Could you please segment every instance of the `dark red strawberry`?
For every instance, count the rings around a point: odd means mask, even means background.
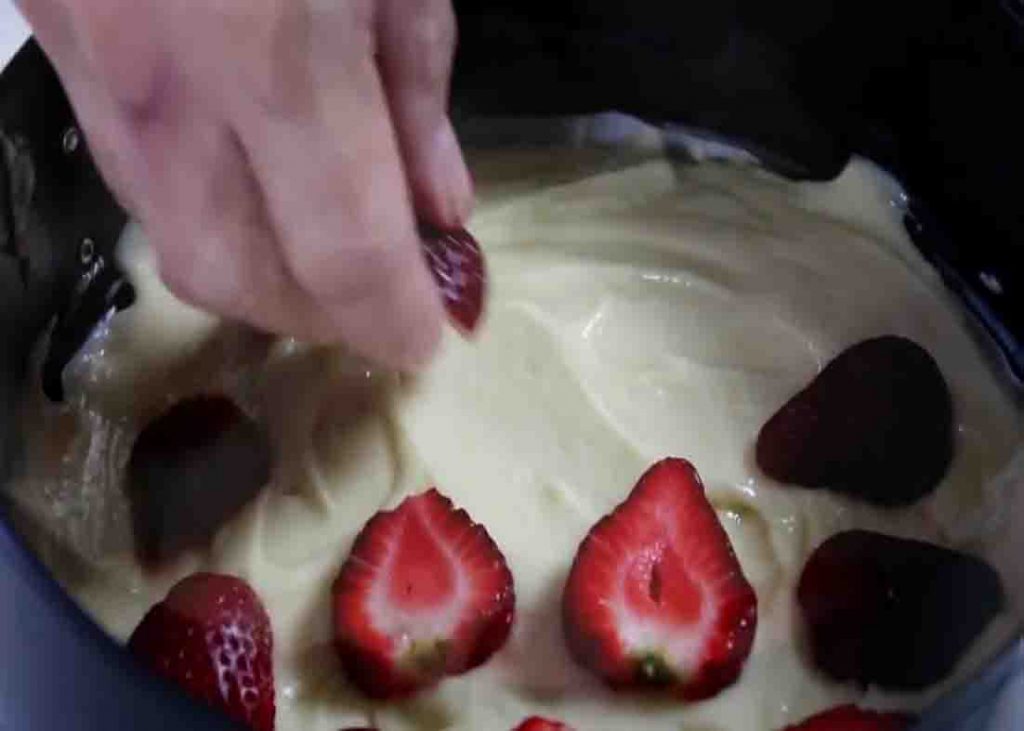
[[[648,469],[626,500],[593,527],[578,550],[563,595],[563,621],[568,646],[576,661],[601,676],[611,687],[626,688],[660,686],[683,699],[694,700],[711,697],[738,678],[753,643],[757,619],[756,595],[745,578],[727,536],[706,497],[699,476],[690,463],[680,459],[666,459]]]
[[[128,466],[127,491],[131,504],[136,547],[141,558],[148,564],[170,559],[189,549],[207,544],[222,525],[238,513],[268,481],[270,473],[270,448],[263,430],[228,397],[216,395],[194,397],[178,402],[144,428],[135,441]]]
[[[953,438],[952,403],[947,385],[936,363],[925,349],[902,337],[884,336],[853,345],[829,363],[806,388],[794,396],[763,426],[757,439],[756,458],[761,470],[778,481],[814,488],[826,488],[851,495],[872,503],[889,506],[910,504],[934,490],[944,475],[952,458]]]
[[[272,659],[272,633],[268,616],[255,592],[241,578],[198,572],[186,578],[172,588],[165,599],[151,608],[131,636],[128,645],[131,652],[158,674],[178,684],[189,695],[227,713],[231,718],[244,723],[256,731],[271,731],[274,727],[275,704]]]
[[[421,227],[420,233],[424,252],[430,269],[440,289],[449,315],[458,327],[466,333],[471,333],[475,330],[483,309],[487,285],[486,267],[481,249],[472,235],[464,229],[456,229],[443,232]]]
[[[332,588],[336,648],[351,682],[371,698],[403,697],[446,676],[461,674],[483,663],[505,643],[511,628],[515,603],[513,579],[504,558],[482,525],[476,524],[464,510],[456,510],[449,499],[433,489],[403,501],[395,510],[378,512],[362,529]]]
[[[805,565],[798,586],[798,600],[807,626],[814,663],[833,679],[892,689],[920,689],[944,678],[971,643],[1003,606],[1003,593],[998,575],[989,565],[974,557],[930,544],[859,530],[836,534],[818,547]]]
[[[574,731],[571,727],[563,723],[536,716],[533,716],[526,719],[516,727],[513,731]]]
[[[863,710],[851,705],[844,705],[826,711],[809,718],[798,724],[786,727],[783,731],[904,731],[912,726],[915,720],[913,715],[902,713],[887,713]]]

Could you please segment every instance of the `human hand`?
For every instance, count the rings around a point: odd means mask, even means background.
[[[448,0],[23,0],[21,7],[60,74],[101,171],[123,204],[141,221],[156,248],[162,278],[175,294],[188,302],[261,328],[314,341],[343,341],[358,352],[393,367],[410,368],[423,364],[437,344],[443,315],[441,301],[424,261],[416,229],[417,218],[441,230],[462,224],[472,204],[471,182],[446,111],[455,24]]]

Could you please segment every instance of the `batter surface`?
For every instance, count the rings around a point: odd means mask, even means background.
[[[157,280],[148,246],[135,228],[126,233],[121,257],[139,293],[137,305],[105,321],[68,372],[69,406],[57,408],[34,395],[23,408],[29,443],[23,476],[9,488],[23,529],[58,578],[104,628],[122,641],[175,580],[199,568],[240,575],[260,594],[273,623],[279,731],[337,731],[338,727],[373,725],[384,731],[507,730],[532,713],[560,719],[582,730],[771,731],[839,702],[916,709],[987,660],[1017,629],[1005,613],[992,623],[947,683],[912,697],[868,692],[826,680],[805,659],[793,594],[804,560],[823,539],[845,527],[865,527],[987,554],[1001,535],[1000,517],[1021,467],[1024,424],[1013,397],[959,308],[904,234],[888,183],[867,163],[855,162],[832,184],[792,184],[755,169],[720,164],[682,165],[658,156],[626,160],[608,153],[484,152],[471,157],[482,200],[470,226],[489,257],[491,295],[478,337],[467,342],[451,332],[436,363],[417,378],[382,372],[341,351],[268,338],[196,311],[175,300]],[[759,600],[759,623],[753,652],[738,683],[710,701],[688,706],[611,694],[570,661],[561,639],[560,590],[577,547],[591,525],[624,498],[646,466],[667,454],[687,458],[698,468]],[[517,615],[511,640],[487,665],[406,703],[371,704],[346,687],[331,646],[330,585],[356,534],[373,512],[434,484],[486,527],[507,558],[516,583]],[[825,493],[780,486],[759,473],[751,456],[758,429],[770,415],[845,346],[886,332],[907,336],[931,351],[949,384],[955,403],[956,451],[951,469],[935,494],[908,509],[883,510]],[[228,392],[268,430],[274,450],[273,481],[244,513],[221,530],[212,546],[154,574],[135,563],[122,481],[133,438],[144,423],[184,395],[213,391]]]

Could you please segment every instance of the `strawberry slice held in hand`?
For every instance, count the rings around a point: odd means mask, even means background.
[[[811,717],[796,725],[786,727],[783,731],[905,731],[915,722],[915,718],[909,714],[894,712],[878,712],[860,709],[852,705],[844,705],[829,710]]]
[[[697,471],[683,459],[665,459],[650,467],[625,501],[593,527],[579,548],[563,593],[563,621],[568,647],[577,662],[602,677],[609,686],[622,689],[660,688],[687,701],[709,698],[736,681],[753,644],[757,620],[757,596],[743,574],[727,536],[706,496]]]
[[[560,722],[536,716],[533,716],[526,719],[516,727],[513,731],[574,731],[571,727]]]
[[[446,676],[462,674],[482,664],[507,641],[513,619],[515,599],[512,575],[501,552],[485,530],[434,488],[424,493],[405,499],[395,510],[378,512],[361,530],[333,586],[333,611],[336,648],[349,680],[365,694],[374,698],[406,697]]]
[[[190,696],[223,711],[233,719],[246,724],[255,731],[271,731],[274,727],[275,703],[272,658],[272,632],[268,616],[255,592],[242,580],[231,576],[197,572],[172,587],[165,599],[152,607],[130,637],[128,647],[133,654],[158,674],[176,683]]]
[[[486,268],[482,251],[473,236],[463,228],[443,231],[422,227],[420,233],[424,253],[430,270],[441,292],[445,306],[452,321],[465,334],[471,334],[475,331],[483,310],[487,286]]]

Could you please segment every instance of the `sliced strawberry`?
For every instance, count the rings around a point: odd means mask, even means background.
[[[563,621],[569,648],[576,661],[601,676],[613,688],[661,686],[686,701],[711,697],[737,679],[753,643],[757,618],[756,597],[733,552],[729,539],[707,499],[697,471],[684,459],[665,459],[648,469],[626,500],[593,527],[578,550],[563,594]]]
[[[178,684],[191,696],[225,712],[232,718],[246,724],[256,731],[273,731],[275,704],[272,659],[272,632],[268,616],[255,592],[241,579],[224,575],[198,573],[185,578],[172,588],[165,599],[152,607],[130,637],[128,647],[143,662],[160,675]]]
[[[910,714],[890,712],[886,713],[860,709],[852,705],[845,705],[834,708],[811,717],[798,724],[786,727],[783,731],[903,731],[910,728],[916,719]]]
[[[756,444],[757,465],[768,475],[784,483],[835,490],[880,505],[906,505],[932,492],[944,475],[952,457],[953,436],[952,404],[948,387],[935,361],[925,349],[902,337],[886,336],[862,342],[842,352],[803,390],[794,396],[761,428]]]
[[[571,727],[563,723],[536,716],[533,716],[526,719],[516,727],[513,731],[574,731]]]
[[[467,333],[473,333],[482,314],[487,285],[486,267],[481,249],[472,235],[464,229],[456,229],[442,232],[422,227],[420,233],[426,260],[440,290],[449,315],[458,327]]]
[[[403,697],[446,676],[461,674],[483,663],[505,643],[511,629],[515,601],[513,579],[504,558],[484,527],[475,523],[464,510],[456,510],[449,499],[433,489],[403,501],[395,510],[378,512],[362,529],[332,588],[336,647],[349,679],[368,696],[378,698]]]
[[[183,551],[207,544],[223,524],[237,514],[266,484],[270,475],[270,447],[264,431],[229,398],[218,394],[190,397],[175,404],[145,427],[135,441],[128,466],[127,494],[131,503],[135,541],[138,555],[146,564],[172,559]]]
[[[818,668],[834,679],[903,690],[920,689],[941,680],[952,670],[959,658],[1004,604],[999,575],[980,559],[931,544],[859,530],[834,535],[817,548],[805,565],[798,586],[797,597],[807,628],[813,659]]]

